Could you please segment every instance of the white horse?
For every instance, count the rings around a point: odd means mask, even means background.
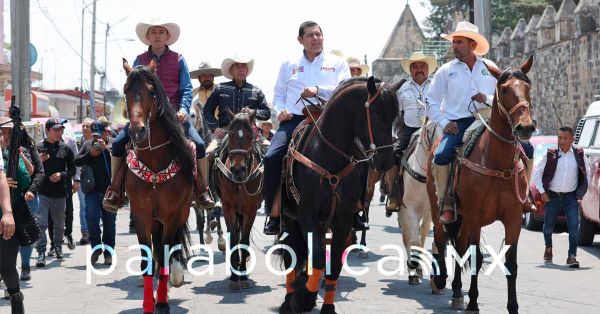
[[[413,135],[413,139],[418,136],[415,150],[409,156],[407,162],[403,162],[400,172],[403,176],[404,192],[401,208],[398,214],[398,222],[402,232],[403,243],[405,248],[408,259],[408,266],[410,271],[409,280],[409,285],[419,285],[422,278],[422,268],[416,263],[411,261],[411,247],[416,247],[423,248],[431,226],[432,221],[430,203],[427,194],[425,180],[427,173],[428,160],[432,152],[430,151],[433,143],[443,136],[443,130],[433,122],[426,120],[421,128]],[[419,253],[417,252],[412,256],[418,258]]]

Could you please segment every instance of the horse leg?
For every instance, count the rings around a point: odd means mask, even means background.
[[[333,237],[331,241],[331,253],[329,261],[330,265],[330,273],[325,275],[325,290],[324,301],[320,313],[325,314],[329,314],[336,313],[334,304],[336,291],[337,283],[343,264],[343,254],[345,250],[344,241],[351,229],[351,223],[349,220],[345,223],[340,222],[336,223],[334,222],[332,227]]]
[[[478,288],[478,274],[482,266],[483,260],[483,256],[481,250],[479,246],[480,240],[480,234],[481,230],[476,227],[475,230],[469,230],[469,245],[472,246],[474,245],[476,249],[476,266],[471,265],[471,267],[475,267],[475,272],[471,276],[471,283],[468,295],[469,295],[469,302],[466,309],[465,313],[479,313],[479,310],[477,300],[479,295]]]
[[[242,232],[241,243],[245,245],[249,246],[249,240],[252,227],[255,219],[255,215],[247,215],[243,217],[242,226]],[[240,276],[240,283],[242,288],[246,289],[250,288],[250,283],[248,279],[247,268],[248,257],[250,256],[248,250],[243,250],[242,253],[241,265],[240,270],[246,274]],[[250,210],[250,212],[255,212],[255,210]]]
[[[303,237],[307,237],[306,240],[312,239],[312,274],[310,274],[305,286],[297,285],[291,301],[292,309],[297,312],[310,312],[316,305],[316,300],[318,292],[319,284],[322,275],[325,269],[325,256],[321,239],[322,239],[322,235],[319,226],[315,225],[312,219],[309,215],[302,215],[299,219],[300,228]],[[307,265],[311,266],[311,261],[309,260]],[[305,209],[308,213],[311,209]],[[308,234],[312,232],[312,236]]]
[[[230,237],[230,244],[231,256],[226,256],[229,260],[231,264],[231,274],[229,278],[229,289],[235,291],[241,289],[240,282],[240,278],[238,274],[240,269],[240,257],[238,249],[232,250],[240,243],[239,231],[238,218],[236,214],[235,209],[231,208],[225,204],[223,204],[223,212],[227,228],[228,234]]]
[[[145,258],[141,262],[141,268],[144,272],[143,275],[143,313],[154,313],[154,293],[153,282],[154,260],[151,252],[152,248],[152,226],[154,222],[150,218],[143,215],[138,215],[135,211],[133,218],[135,222],[138,241],[141,247],[141,256]],[[132,210],[134,210],[135,206],[132,206]],[[146,250],[147,247],[150,251]]]
[[[165,266],[164,251],[164,244],[169,243],[164,241],[164,237],[163,235],[166,230],[160,222],[154,220],[152,230],[152,239],[154,247],[155,257],[158,263],[159,268],[158,271],[158,284],[156,296],[156,303],[155,305],[156,313],[168,313],[168,303],[167,292],[168,288],[167,284],[169,271]]]
[[[373,195],[373,191],[370,194],[371,197],[367,203],[366,207],[365,205],[364,213],[368,221],[368,219],[370,212],[370,201]],[[366,241],[366,230],[362,230],[361,233],[361,240],[360,242],[361,246],[365,247],[367,246]],[[364,259],[368,258],[368,252],[366,252],[362,250],[361,249],[358,253],[359,258],[363,258]]]
[[[285,298],[279,309],[279,313],[294,313],[291,306],[292,297],[295,291],[296,280],[307,256],[306,247],[301,231],[297,222],[289,218],[285,215],[282,215],[282,221],[285,228],[284,232],[287,232],[287,237],[283,239],[282,244],[287,245],[292,248],[292,252],[295,254],[297,265],[286,276],[286,293]],[[285,267],[288,269],[292,266],[292,256],[290,252],[286,250],[282,250],[282,254]],[[305,280],[298,280],[304,285]]]
[[[223,233],[221,222],[221,211],[217,211],[215,216],[216,228],[217,228],[218,240],[217,245],[218,243],[218,249],[224,253],[225,253],[225,249],[226,243],[224,238]]]
[[[398,213],[398,223],[402,231],[403,242],[407,256],[407,265],[409,269],[409,276],[408,281],[409,285],[418,285],[420,282],[418,274],[419,265],[417,261],[413,261],[412,247],[420,244],[417,238],[418,232],[418,221],[413,206],[407,206],[406,209]],[[415,258],[419,258],[417,255]]]
[[[206,221],[204,228],[204,236],[206,244],[211,244],[213,240],[212,233],[210,225],[211,225],[214,213],[214,211],[210,209],[205,209],[204,212],[205,217],[206,217],[205,221]]]
[[[441,294],[445,288],[448,275],[448,273],[445,261],[446,247],[446,235],[442,225],[438,224],[434,224],[434,239],[432,251],[434,251],[433,253],[434,261],[432,261],[432,268],[435,272],[430,277],[430,285],[432,289],[432,294]],[[439,272],[436,273],[436,268],[439,268]]]
[[[505,245],[510,245],[505,257],[505,266],[508,271],[508,274],[506,274],[507,282],[508,298],[507,307],[509,314],[518,313],[518,305],[516,291],[516,283],[518,266],[517,263],[517,253],[518,241],[520,234],[520,221],[516,219],[510,223],[504,223],[505,229]]]
[[[453,294],[452,297],[452,310],[465,310],[464,298],[462,290],[462,277],[461,279],[462,272],[462,268],[457,261],[455,262],[454,277],[451,285],[452,285]],[[467,249],[468,235],[460,235],[460,231],[457,231],[459,235],[455,242],[456,250],[459,255],[463,256]],[[461,225],[458,221],[453,224]],[[462,222],[463,225],[466,222]]]
[[[424,248],[427,237],[431,228],[431,221],[432,223],[430,211],[427,209],[423,211],[423,207],[421,207],[421,214],[420,212],[421,219],[420,232],[419,247]],[[423,274],[422,270],[421,270],[418,275],[421,280],[422,280],[423,276]]]
[[[204,239],[204,234],[203,230],[205,225],[206,219],[205,215],[202,209],[201,209],[196,206],[192,207],[194,208],[196,218],[196,222],[197,228],[199,235],[200,244],[206,244],[205,240]]]

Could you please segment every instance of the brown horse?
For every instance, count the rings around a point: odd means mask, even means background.
[[[476,249],[476,265],[470,265],[476,269],[472,272],[467,313],[479,313],[477,301],[478,294],[477,275],[481,268],[483,257],[479,247],[481,228],[496,221],[501,221],[505,229],[504,245],[511,246],[506,253],[504,266],[507,271],[508,299],[507,308],[510,313],[518,313],[518,305],[516,297],[517,261],[517,246],[521,228],[522,210],[527,194],[528,180],[523,164],[524,155],[518,141],[528,140],[536,129],[531,117],[530,82],[526,75],[534,64],[532,56],[518,69],[507,68],[503,72],[487,64],[488,71],[497,79],[496,94],[493,102],[491,119],[486,129],[477,142],[470,156],[464,158],[459,154],[459,165],[455,177],[457,181],[455,194],[459,218],[455,223],[447,225],[446,231],[439,222],[439,208],[430,168],[429,166],[427,187],[431,205],[434,224],[434,240],[439,254],[436,258],[440,267],[440,274],[432,278],[431,285],[434,292],[438,292],[445,287],[447,275],[446,266],[443,261],[445,254],[445,245],[448,238],[462,257],[470,245]],[[461,270],[457,262],[452,284],[453,294],[452,305],[454,309],[464,309],[464,300],[462,295]]]
[[[183,284],[183,269],[182,264],[189,251],[189,231],[187,227],[190,204],[192,199],[194,158],[174,111],[170,106],[161,83],[154,72],[156,66],[153,60],[148,66],[139,66],[133,69],[123,59],[123,67],[127,75],[124,91],[130,122],[129,131],[133,147],[129,152],[127,159],[128,168],[126,190],[130,200],[130,205],[143,258],[141,264],[144,280],[144,290],[143,309],[144,313],[168,313],[168,278],[175,288]],[[153,273],[158,262],[159,278],[155,306],[153,295]],[[180,250],[174,247],[181,244]],[[165,256],[165,247],[169,250]],[[175,252],[172,256],[169,251]]]
[[[218,195],[221,200],[224,216],[230,238],[230,249],[238,248],[232,255],[233,259],[229,287],[232,291],[250,287],[247,272],[246,262],[249,254],[247,250],[241,250],[240,245],[249,245],[250,234],[262,197],[263,167],[261,154],[253,127],[255,115],[254,113],[238,113],[230,123],[227,137],[223,142],[224,147],[219,155],[214,158],[213,174]]]

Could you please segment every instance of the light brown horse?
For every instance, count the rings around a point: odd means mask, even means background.
[[[168,279],[175,288],[183,284],[183,269],[182,264],[188,254],[189,234],[187,223],[193,188],[193,170],[195,166],[191,150],[183,134],[183,130],[176,117],[175,112],[170,106],[161,83],[154,72],[156,66],[153,60],[148,66],[139,66],[133,69],[123,59],[123,67],[127,75],[124,91],[130,121],[129,132],[133,147],[127,158],[128,170],[127,175],[126,191],[130,199],[130,205],[143,259],[140,267],[144,273],[144,289],[143,310],[146,313],[168,313]],[[156,270],[155,262],[158,262],[159,278],[155,305],[152,273]],[[172,256],[165,258],[165,245],[170,251],[177,245],[181,245],[181,250],[176,250]]]
[[[456,174],[456,199],[459,218],[457,222],[447,225],[445,230],[439,222],[439,208],[430,168],[429,166],[427,187],[431,205],[434,224],[434,240],[439,253],[436,259],[441,270],[440,274],[432,277],[431,284],[433,291],[437,292],[444,288],[447,275],[446,267],[444,263],[446,236],[454,244],[458,253],[463,256],[469,245],[476,247],[476,265],[470,265],[476,269],[472,277],[466,313],[478,313],[478,273],[482,266],[483,256],[479,248],[481,228],[497,221],[501,222],[505,229],[505,245],[510,246],[505,256],[506,260],[504,265],[507,270],[508,299],[507,308],[510,313],[518,313],[518,305],[516,297],[517,261],[517,246],[521,228],[522,210],[527,194],[528,180],[523,164],[524,155],[519,141],[528,140],[536,129],[531,116],[530,95],[531,82],[526,75],[534,64],[531,56],[519,69],[508,68],[503,71],[491,66],[487,65],[488,70],[497,80],[496,92],[492,107],[491,119],[486,129],[479,139],[469,157],[461,158],[459,153],[459,170]],[[453,293],[452,305],[454,309],[464,309],[464,302],[462,294],[461,269],[456,262],[454,279],[452,283]]]
[[[249,245],[250,234],[262,196],[263,169],[261,152],[258,146],[258,140],[253,128],[255,113],[239,113],[235,115],[230,124],[227,139],[222,142],[227,145],[222,149],[220,156],[215,156],[214,161],[213,174],[218,195],[221,200],[224,216],[230,238],[230,248],[239,247],[232,253],[232,273],[230,277],[229,287],[232,291],[250,287],[246,266],[248,254],[248,250],[241,250],[238,245]]]

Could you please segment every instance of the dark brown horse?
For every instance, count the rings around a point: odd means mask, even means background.
[[[493,102],[491,118],[487,128],[477,142],[470,156],[463,158],[459,155],[459,170],[456,174],[456,199],[459,216],[458,221],[447,226],[445,231],[439,220],[439,210],[431,173],[431,167],[429,167],[427,184],[434,224],[434,240],[439,254],[436,259],[442,274],[432,277],[431,284],[433,291],[437,292],[444,288],[447,276],[446,266],[444,262],[446,240],[449,239],[462,257],[470,245],[476,249],[476,265],[470,265],[476,269],[472,274],[468,305],[466,309],[467,313],[478,313],[478,275],[484,258],[479,247],[481,228],[497,221],[501,221],[505,229],[504,245],[510,246],[505,256],[506,260],[504,265],[507,271],[508,297],[507,310],[511,313],[518,313],[518,305],[516,297],[517,261],[517,246],[521,228],[522,210],[527,194],[528,180],[524,166],[522,150],[518,140],[528,140],[536,129],[531,117],[530,94],[531,83],[526,75],[534,64],[531,56],[519,69],[508,68],[502,72],[496,68],[488,65],[489,72],[497,79],[496,94]],[[462,294],[461,269],[456,262],[454,279],[452,283],[453,295],[452,306],[456,309],[464,309],[464,302]]]
[[[250,234],[262,196],[263,169],[261,152],[258,146],[258,140],[253,128],[255,113],[237,113],[230,123],[227,137],[223,142],[224,147],[221,151],[220,156],[215,156],[213,170],[218,195],[221,200],[224,216],[230,238],[230,248],[232,249],[237,246],[237,250],[232,253],[232,266],[229,287],[232,291],[242,288],[250,288],[249,283],[246,264],[249,254],[247,250],[241,250],[239,245],[249,245]]]
[[[144,292],[143,309],[144,313],[168,313],[168,279],[175,288],[183,285],[183,269],[182,264],[188,254],[189,234],[187,223],[193,188],[193,180],[194,158],[174,111],[170,106],[162,86],[154,71],[156,66],[153,60],[148,66],[139,66],[133,69],[123,59],[123,67],[127,75],[124,91],[130,122],[129,131],[133,147],[129,152],[127,159],[128,167],[126,189],[130,199],[130,205],[143,259],[140,267],[144,273]],[[159,278],[155,306],[152,273],[159,268]],[[165,259],[165,246],[174,253]],[[176,245],[181,245],[181,250],[176,250]],[[159,267],[154,266],[157,261]]]
[[[291,270],[286,277],[286,294],[284,303],[280,306],[280,312],[308,312],[314,308],[321,276],[325,274],[325,301],[320,313],[335,313],[334,300],[336,285],[341,270],[346,242],[352,227],[355,209],[364,187],[358,167],[368,168],[367,162],[372,160],[375,168],[383,172],[392,167],[392,124],[399,111],[396,92],[403,82],[391,85],[377,84],[373,77],[348,79],[335,90],[321,116],[308,132],[301,136],[299,145],[294,145],[296,139],[292,139],[287,158],[291,163],[286,173],[290,175],[281,182],[292,181],[295,192],[287,193],[288,189],[281,191],[282,219],[281,243],[290,247],[294,255],[285,249],[283,256],[286,269]],[[326,258],[325,247],[325,237],[330,228],[332,236],[330,240],[330,259]],[[304,279],[302,273],[305,265],[308,270],[308,280]],[[306,250],[311,245],[312,251]]]

